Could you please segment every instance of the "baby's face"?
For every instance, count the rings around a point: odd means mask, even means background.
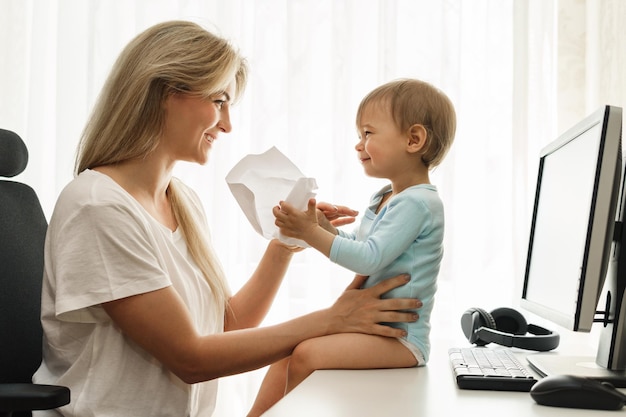
[[[357,124],[357,129],[359,141],[355,147],[359,159],[367,175],[378,178],[392,178],[396,173],[401,162],[405,158],[408,135],[400,131],[392,116],[389,106],[384,103],[369,103],[362,111],[361,116]]]

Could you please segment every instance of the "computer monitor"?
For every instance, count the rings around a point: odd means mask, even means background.
[[[624,169],[621,140],[622,122],[622,109],[614,106],[604,106],[575,125],[541,150],[521,303],[521,307],[572,331],[589,332],[594,322],[602,327],[596,358],[569,357],[558,354],[537,354],[528,356],[529,364],[542,375],[563,374],[580,375],[610,380],[620,386],[626,386],[626,328],[624,289],[626,285],[626,248],[626,233],[622,233],[622,222],[624,218]]]

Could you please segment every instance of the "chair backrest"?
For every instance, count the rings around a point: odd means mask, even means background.
[[[40,316],[41,289],[43,272],[43,252],[47,223],[39,200],[34,190],[25,184],[10,180],[0,179],[0,383],[29,383],[33,374],[40,365],[42,356],[42,330]],[[28,161],[28,151],[22,139],[15,133],[0,128],[0,177],[14,177],[24,170]]]

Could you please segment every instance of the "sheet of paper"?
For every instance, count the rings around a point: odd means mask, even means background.
[[[318,188],[315,179],[306,177],[291,160],[279,151],[275,146],[261,154],[251,154],[246,156],[233,167],[226,177],[226,181],[232,193],[248,220],[256,231],[267,239],[277,238],[287,244],[309,247],[304,241],[287,237],[280,234],[278,227],[274,225],[275,219],[271,209],[281,201],[285,201],[302,210],[306,210],[309,199],[316,195],[314,191]]]

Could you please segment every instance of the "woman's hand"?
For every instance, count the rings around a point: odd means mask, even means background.
[[[406,275],[400,275],[383,281],[367,289],[360,289],[367,278],[358,274],[353,281],[330,309],[333,314],[331,333],[348,332],[374,334],[389,337],[402,337],[407,335],[404,330],[395,328],[381,324],[383,322],[413,322],[418,320],[419,316],[414,310],[422,308],[422,301],[415,299],[403,298],[381,299],[381,295],[408,282],[410,277]]]

